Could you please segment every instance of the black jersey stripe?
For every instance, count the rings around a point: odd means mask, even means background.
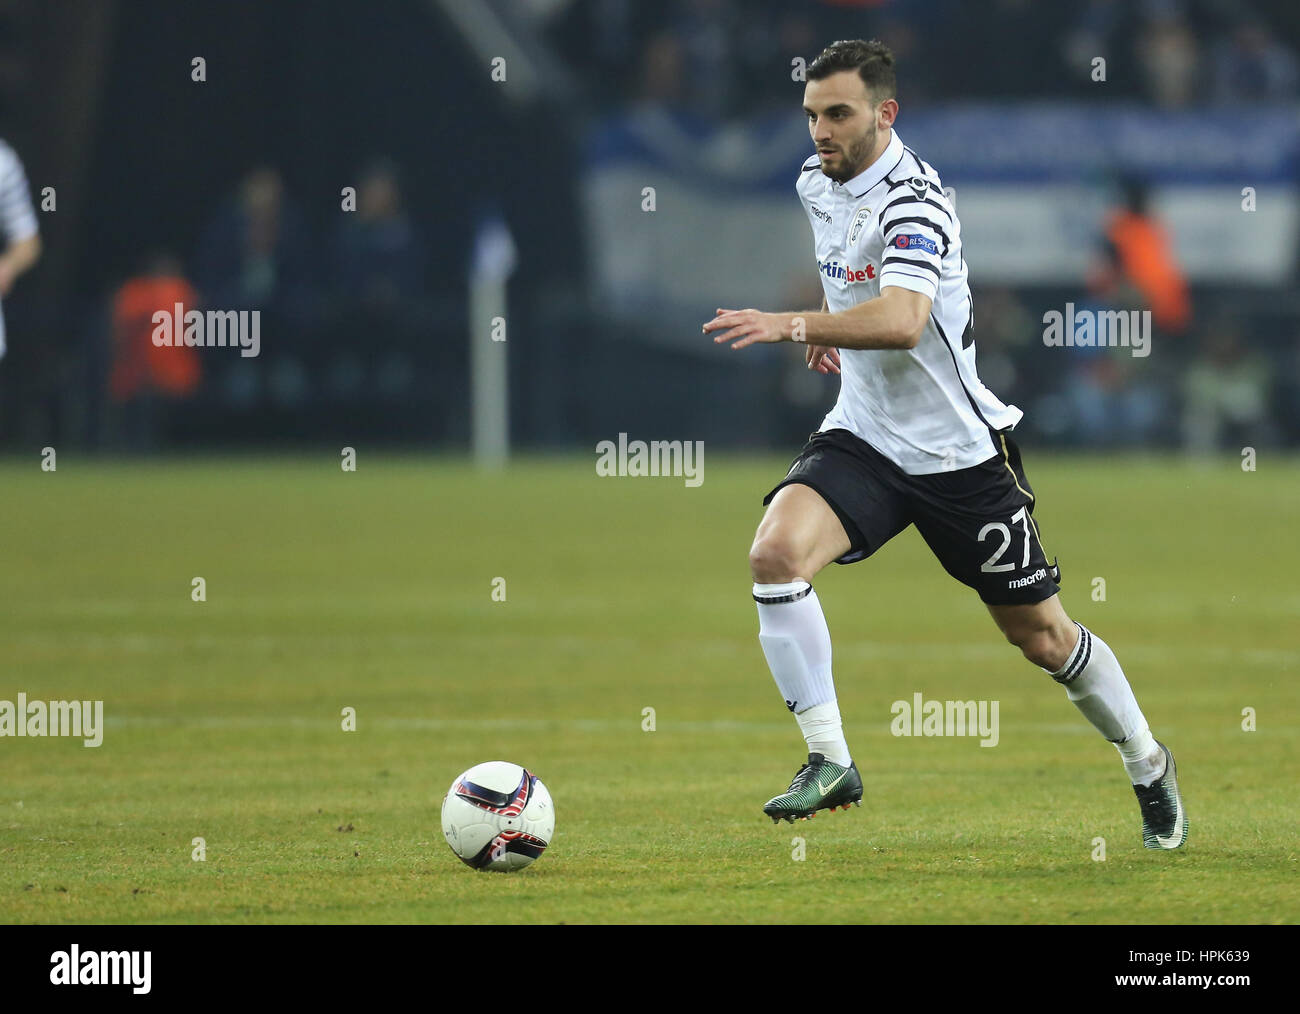
[[[919,176],[924,179],[929,183],[931,189],[942,193],[942,183],[930,178],[932,173],[937,176],[932,167],[930,167],[909,147],[904,145],[905,152],[912,157],[917,166]]]
[[[947,218],[950,224],[953,219],[951,212],[938,202],[930,198],[918,199],[914,197],[904,196],[889,203],[881,210],[880,215],[882,219],[890,209],[900,205],[928,205],[939,209]]]
[[[929,262],[913,260],[909,258],[896,255],[888,255],[882,259],[882,272],[885,265],[894,266],[900,264],[904,264],[930,272],[938,279],[941,275],[939,267]]]
[[[953,204],[944,188],[944,183],[939,179],[930,179],[930,173],[938,174],[915,152],[905,144],[901,147],[917,164],[917,169],[920,177],[930,184],[930,191],[937,196],[943,196],[944,202],[942,206],[950,217],[957,217],[957,211],[953,208]],[[904,183],[910,182],[904,179]]]
[[[918,170],[924,177],[927,171],[924,161],[908,146],[904,145],[904,151],[916,162]]]
[[[958,381],[967,397],[969,403],[978,418],[992,431],[992,425],[983,414],[966,384],[957,361],[956,354],[937,318],[932,312],[930,317],[939,335],[949,352],[953,362]]]
[[[881,223],[882,233],[886,234],[898,225],[912,223],[923,225],[932,229],[946,240],[947,234],[943,224],[924,214],[921,209],[917,209],[916,213],[912,214],[905,210],[900,212],[888,221],[884,221],[885,216],[881,216]]]
[[[943,195],[946,201],[948,196],[944,192],[941,182],[931,178],[932,168],[928,168],[922,159],[909,147],[904,145],[904,151],[906,155],[910,155],[916,166],[917,175],[903,180],[893,180],[887,173],[886,180],[890,184],[888,191],[910,185],[913,180],[919,178],[927,184],[928,190]],[[899,163],[894,166],[895,170],[902,160],[900,155]]]
[[[916,165],[917,176],[923,179],[932,187],[936,187],[933,181],[929,179],[929,172],[923,162],[910,147],[903,145],[904,153],[890,170],[891,174],[901,163],[904,156],[910,156]],[[896,186],[906,184],[910,180],[904,180],[893,184],[890,188],[891,190]]]
[[[935,255],[916,250],[909,246],[909,248],[887,247],[882,258],[882,263],[899,260],[913,264],[938,273],[940,259]],[[922,259],[914,259],[907,255],[919,255]]]
[[[944,239],[945,243],[951,243],[943,226],[929,218],[919,215],[905,215],[881,224],[882,234],[886,236],[897,226],[912,223],[924,226],[931,229]]]
[[[921,179],[927,186],[927,190],[942,193],[942,187],[931,178],[929,178],[922,169],[917,175],[904,179],[895,180],[886,175],[886,182],[890,183],[887,189],[887,193],[904,186],[910,186],[915,179]]]
[[[908,278],[933,284],[931,279],[926,276],[910,272],[897,269],[893,269],[887,272],[882,272],[881,279],[882,292],[884,288],[896,287],[907,288],[906,286],[899,285],[897,280],[901,278]]]
[[[887,180],[890,184],[886,192],[891,192],[896,189],[903,186],[909,185],[910,180]],[[924,181],[929,185],[933,186],[932,181],[928,180]]]

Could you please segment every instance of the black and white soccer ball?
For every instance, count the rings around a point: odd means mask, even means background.
[[[548,846],[554,833],[555,813],[550,794],[545,785],[527,769],[508,762],[492,761],[474,766],[456,778],[442,801],[441,816],[444,834],[451,849],[463,862],[475,869],[508,872],[522,869],[537,859]]]

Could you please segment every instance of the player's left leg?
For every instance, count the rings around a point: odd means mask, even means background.
[[[986,606],[1008,641],[1020,649],[1027,660],[1042,668],[1066,689],[1067,696],[1104,737],[1117,746],[1132,784],[1148,784],[1164,773],[1164,755],[1151,735],[1147,722],[1113,651],[1100,637],[1067,616],[1057,595],[1035,604]]]
[[[978,465],[948,473],[907,477],[918,529],[949,574],[977,591],[1008,640],[1065,687],[1068,697],[1103,736],[1117,746],[1142,809],[1144,845],[1151,848],[1177,848],[1185,841],[1187,824],[1176,782],[1176,767],[1166,748],[1155,740],[1115,654],[1103,640],[1067,616],[1059,600],[1060,568],[1048,561],[1034,515],[1035,499],[1013,440],[1003,433],[993,435],[1000,453]]]
[[[1116,656],[1106,642],[1081,624],[1067,617],[1057,594],[1034,604],[986,605],[1008,641],[1020,648],[1024,656],[1064,686],[1068,698],[1106,739],[1117,747],[1140,804],[1143,816],[1143,841],[1148,848],[1179,848],[1187,838],[1187,823],[1176,781],[1176,767],[1168,749],[1153,738],[1146,720]]]

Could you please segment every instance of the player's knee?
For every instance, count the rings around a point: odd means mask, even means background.
[[[1043,668],[1053,669],[1052,660],[1054,658],[1053,641],[1050,630],[1036,630],[1021,637],[1017,645],[1026,659],[1032,663]]]
[[[808,579],[800,571],[802,562],[800,555],[791,541],[778,535],[765,535],[756,538],[750,550],[749,559],[752,578],[757,583],[772,584],[789,582],[799,578]]]
[[[1050,671],[1058,671],[1068,658],[1072,645],[1069,641],[1069,635],[1074,629],[1073,624],[1066,625],[1050,623],[1030,624],[1006,630],[1007,640],[1020,649],[1025,658],[1034,664]]]

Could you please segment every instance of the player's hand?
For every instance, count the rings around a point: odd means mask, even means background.
[[[714,340],[717,344],[730,343],[734,351],[755,343],[774,343],[786,340],[783,330],[783,324],[788,315],[764,313],[752,308],[741,310],[730,310],[718,308],[714,319],[703,325],[703,333],[723,332],[715,335]]]
[[[806,360],[808,368],[823,374],[840,374],[840,357],[837,349],[810,345],[806,349]]]

